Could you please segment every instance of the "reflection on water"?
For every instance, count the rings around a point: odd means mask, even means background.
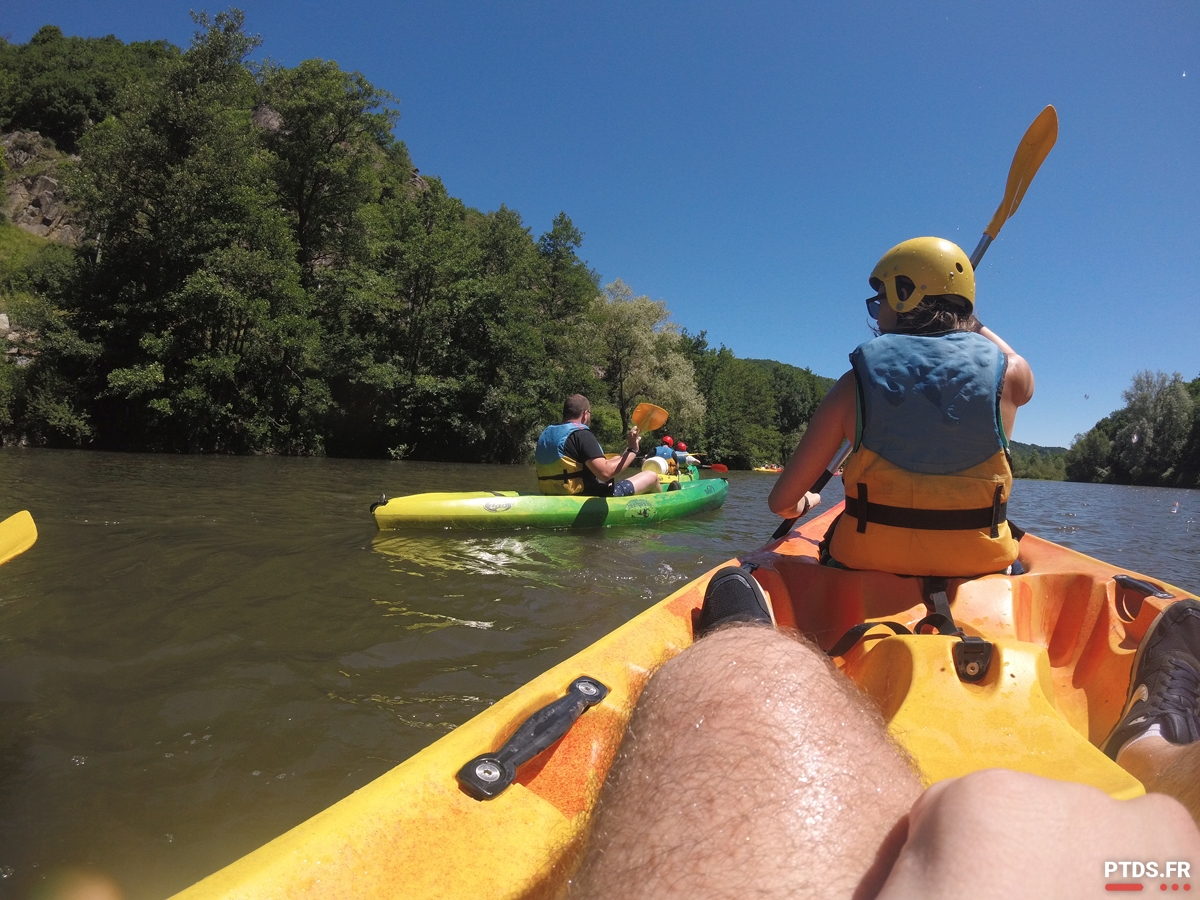
[[[377,533],[367,507],[378,496],[436,490],[533,490],[532,469],[366,461],[149,456],[0,449],[0,514],[30,508],[41,534],[34,549],[0,568],[0,898],[26,896],[47,871],[88,871],[113,876],[131,900],[166,896],[222,866],[356,789],[530,679],[618,626],[699,574],[765,541],[776,523],[764,507],[773,476],[733,472],[724,509],[650,528],[479,533],[442,531]],[[1200,585],[1196,548],[1200,493],[1020,482],[1011,503],[1013,519],[1038,534],[1195,590]],[[841,491],[831,484],[824,498],[835,503]]]

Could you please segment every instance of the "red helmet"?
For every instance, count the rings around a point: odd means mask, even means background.
[[[662,439],[662,444],[669,446],[674,446],[674,442],[671,436],[665,435]]]
[[[678,444],[676,449],[680,451],[687,451],[687,444],[681,441]]]

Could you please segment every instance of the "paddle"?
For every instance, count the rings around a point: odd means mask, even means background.
[[[1055,143],[1058,135],[1058,120],[1055,108],[1049,104],[1029,126],[1014,155],[1007,181],[1004,197],[970,257],[971,265],[975,268],[1005,223],[1017,210],[1031,181]]]
[[[699,468],[710,469],[713,471],[724,473],[729,471],[728,466],[723,464],[716,464],[706,465],[702,464]]]
[[[1006,184],[1004,197],[984,232],[970,259],[973,268],[977,266],[984,254],[1007,220],[1015,213],[1036,173],[1054,145],[1058,134],[1058,120],[1056,111],[1052,105],[1047,105],[1027,129],[1014,155]],[[811,493],[819,493],[850,453],[850,441],[844,441],[831,463],[810,489]],[[771,538],[777,539],[787,534],[800,517],[795,517],[782,522]]]
[[[848,440],[844,440],[825,471],[817,478],[810,490],[811,493],[819,493],[836,473],[850,453],[854,445]],[[772,540],[784,537],[801,517],[797,516],[783,521],[772,535]]]
[[[32,547],[37,539],[37,530],[33,519],[28,511],[22,511],[12,515],[0,523],[0,565],[8,561]]]
[[[666,423],[669,414],[666,410],[658,406],[645,402],[637,405],[633,411],[631,418],[632,424],[638,428],[640,432],[645,433],[654,431],[660,428]]]

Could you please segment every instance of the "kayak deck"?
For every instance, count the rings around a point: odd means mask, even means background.
[[[394,498],[374,508],[373,513],[379,529],[434,526],[474,529],[537,527],[550,528],[638,525],[687,516],[722,507],[727,495],[729,483],[723,479],[705,479],[693,481],[681,481],[679,489],[621,497],[556,496],[508,491],[444,492],[417,494]]]
[[[177,896],[189,898],[310,896],[359,898],[412,897],[542,898],[559,895],[587,835],[591,810],[640,692],[653,671],[692,642],[692,620],[713,572],[708,572],[571,658],[546,672],[359,791]],[[1188,593],[1168,584],[1153,582],[1168,598],[1148,596],[1113,579],[1125,571],[1028,534],[1020,545],[1026,574],[950,580],[948,590],[956,620],[966,632],[995,641],[996,655],[986,676],[976,684],[961,683],[948,656],[952,638],[937,635],[869,637],[848,653],[843,668],[879,703],[893,736],[912,754],[926,783],[995,765],[1099,786],[1116,797],[1137,796],[1143,787],[1095,748],[1120,716],[1135,648],[1158,610]],[[832,569],[815,564],[817,543],[840,506],[741,560],[753,563],[781,626],[797,628],[828,648],[851,626],[875,618],[912,624],[925,614],[917,579]],[[562,738],[517,770],[515,782],[493,800],[474,800],[455,782],[458,769],[481,754],[495,752],[531,714],[556,700],[583,674],[609,688],[603,701],[584,712]]]

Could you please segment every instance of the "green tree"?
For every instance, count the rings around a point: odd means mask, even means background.
[[[678,327],[670,321],[670,314],[664,301],[652,301],[648,296],[635,296],[629,287],[619,280],[608,285],[593,303],[590,327],[587,332],[588,345],[601,369],[601,378],[620,417],[622,433],[628,430],[633,409],[639,402],[652,402],[667,408],[673,418],[673,430],[699,429],[704,415],[704,401],[696,387],[692,363],[679,349]]]
[[[255,142],[249,119],[259,88],[243,62],[258,40],[245,34],[240,12],[195,16],[200,28],[186,54],[165,63],[161,81],[145,83],[122,117],[110,118],[87,133],[73,186],[88,212],[96,239],[80,289],[78,323],[84,339],[104,346],[89,378],[100,445],[195,450],[310,452],[319,448],[319,424],[328,397],[317,373],[320,336],[307,313],[293,242],[271,186],[268,159]]]
[[[1101,483],[1109,480],[1111,473],[1111,440],[1098,425],[1082,435],[1076,435],[1065,457],[1065,476],[1068,481],[1091,483]]]
[[[179,50],[165,41],[124,44],[111,35],[103,38],[65,37],[59,27],[46,24],[23,46],[0,41],[0,126],[8,130],[33,130],[54,141],[59,150],[75,153],[87,128],[121,109],[126,90],[151,78],[165,60],[177,57]]]
[[[1164,373],[1145,370],[1137,374],[1123,396],[1126,401],[1126,420],[1113,438],[1112,456],[1116,469],[1131,482],[1137,484],[1154,484],[1171,483],[1175,474],[1174,468],[1187,442],[1192,423],[1193,401],[1179,374],[1168,376]]]
[[[391,132],[399,114],[387,107],[395,98],[371,85],[359,72],[345,73],[334,62],[307,59],[294,69],[273,66],[264,70],[262,99],[252,116],[271,155],[270,172],[290,221],[306,286],[313,287],[322,268],[364,258],[366,222],[359,215],[363,206],[377,198],[382,187],[378,173],[384,155],[396,143]],[[388,161],[394,166],[404,166],[409,161],[402,144]]]

